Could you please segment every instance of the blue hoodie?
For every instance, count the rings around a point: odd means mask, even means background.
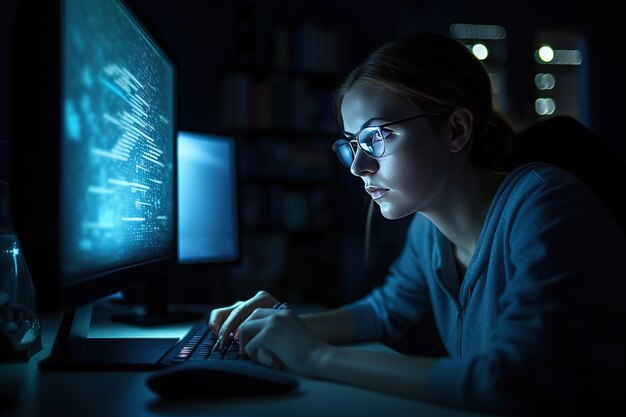
[[[625,386],[626,292],[626,239],[612,218],[590,190],[571,173],[546,164],[532,163],[517,168],[504,179],[492,201],[472,257],[460,286],[451,242],[423,215],[416,214],[410,226],[402,253],[390,268],[385,283],[360,300],[346,306],[356,317],[359,340],[393,340],[399,338],[411,324],[418,323],[427,311],[432,310],[438,330],[449,356],[437,359],[429,376],[431,395],[440,404],[485,411],[510,413],[571,414],[602,408],[610,409],[622,401]]]

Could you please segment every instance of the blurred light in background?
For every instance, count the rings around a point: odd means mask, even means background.
[[[582,53],[578,50],[552,49],[550,46],[544,45],[537,50],[536,57],[537,62],[541,64],[564,65],[582,65]]]
[[[556,105],[553,99],[549,98],[538,98],[535,102],[535,110],[537,114],[542,115],[549,115],[553,114],[556,110]]]
[[[555,115],[569,115],[590,128],[590,105],[588,67],[583,60],[583,55],[588,55],[587,40],[581,32],[559,29],[543,28],[536,30],[534,39],[533,62],[534,83],[535,91],[533,101],[529,103],[528,111],[534,111],[539,118]],[[559,102],[558,109],[555,103]]]
[[[472,52],[479,60],[483,60],[487,58],[489,54],[489,52],[487,48],[484,44],[478,43],[479,44],[475,44],[472,48]]]
[[[506,114],[511,111],[511,102],[509,96],[509,91],[507,71],[507,53],[508,47],[506,39],[506,31],[503,26],[495,24],[486,24],[454,23],[449,26],[450,35],[461,42],[477,59],[481,61],[488,73],[490,78],[492,90],[492,99],[493,105],[496,110]]]
[[[476,39],[499,40],[506,38],[506,31],[504,27],[499,25],[462,24],[457,23],[450,26],[450,33],[455,37],[459,39]]]
[[[548,45],[543,45],[538,49],[537,54],[538,57],[540,61],[547,63],[551,62],[554,58],[554,50]]]
[[[554,88],[555,84],[555,78],[552,74],[548,73],[540,73],[535,75],[535,85],[537,89],[542,90],[550,90]]]
[[[557,65],[582,65],[582,55],[580,51],[576,50],[554,50],[554,59],[549,63]]]

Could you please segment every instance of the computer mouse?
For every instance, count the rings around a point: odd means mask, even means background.
[[[147,378],[146,382],[149,388],[164,399],[217,398],[226,397],[281,394],[286,393],[298,387],[299,383],[297,379],[282,372],[257,363],[241,361],[220,360],[222,361],[212,361],[190,362],[173,365],[165,369],[156,371]]]

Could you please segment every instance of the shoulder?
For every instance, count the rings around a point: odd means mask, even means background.
[[[602,205],[591,190],[576,176],[568,171],[546,163],[529,163],[518,168],[509,174],[503,184],[498,197],[505,200],[506,204],[509,208],[518,206],[530,209],[538,209],[545,206],[561,207],[567,206],[569,211],[586,208],[591,208],[604,211]]]
[[[553,165],[541,162],[534,162],[532,163],[524,164],[513,171],[508,175],[506,181],[508,186],[518,193],[536,190],[538,186],[542,189],[549,188],[557,188],[565,186],[587,188],[581,180],[572,173],[568,171]]]
[[[511,226],[511,231],[523,234],[528,234],[533,231],[559,230],[563,234],[574,237],[574,231],[582,236],[595,236],[601,233],[606,236],[620,237],[619,228],[610,214],[593,192],[577,176],[566,170],[544,163],[531,163],[520,167],[508,175],[498,202],[501,206],[500,219]]]

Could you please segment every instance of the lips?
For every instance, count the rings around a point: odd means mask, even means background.
[[[366,186],[365,189],[371,196],[375,200],[380,198],[384,196],[390,190],[388,189],[372,186]]]

